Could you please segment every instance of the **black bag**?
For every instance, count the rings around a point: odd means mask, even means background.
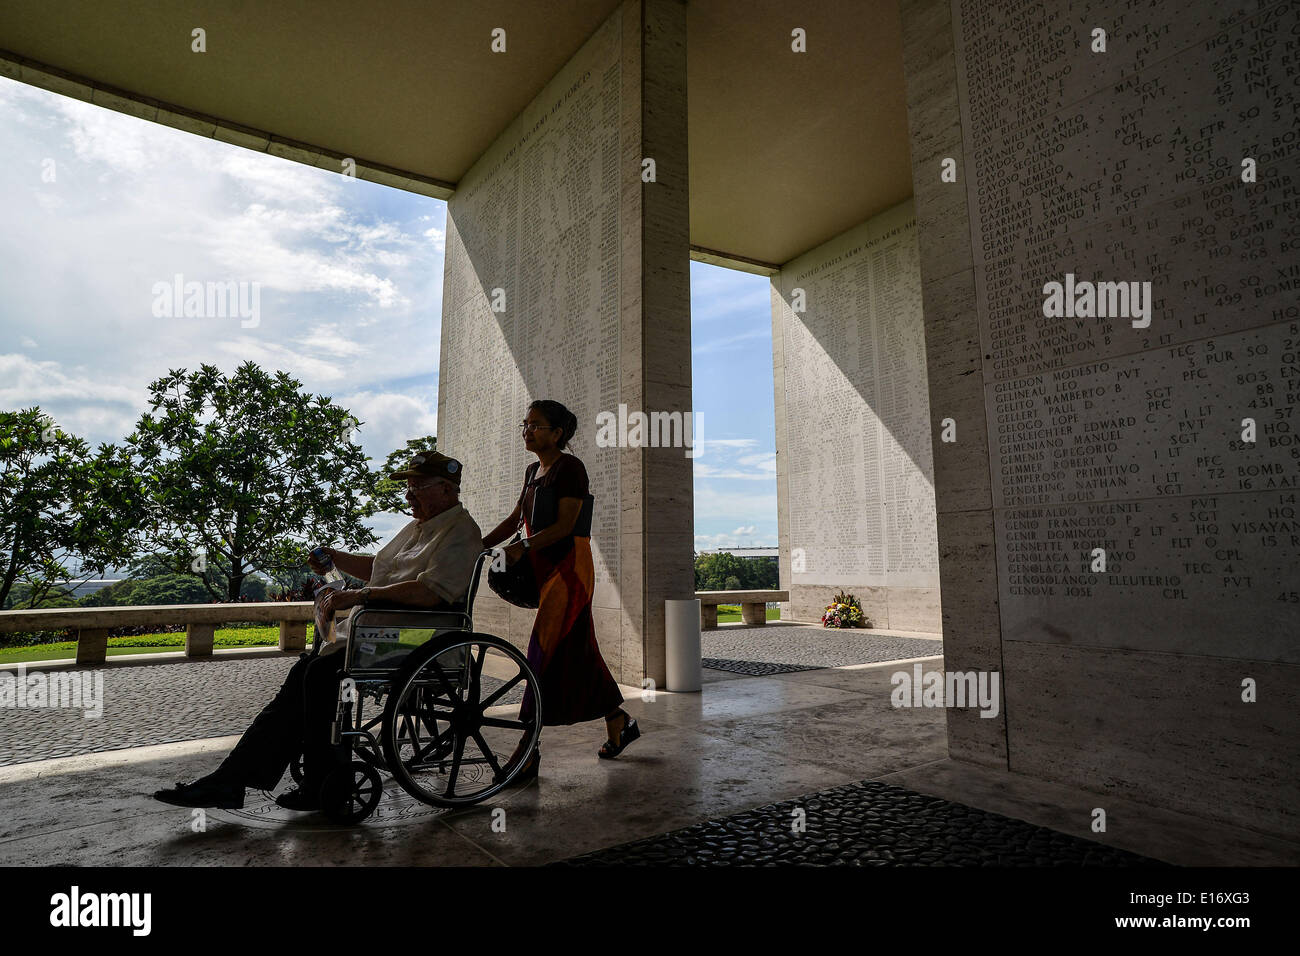
[[[534,574],[531,561],[526,551],[517,561],[502,570],[495,569],[496,560],[489,566],[488,579],[489,588],[501,598],[512,605],[523,608],[534,609],[538,607],[540,600],[539,587]],[[524,485],[519,498],[518,506],[521,507],[533,470],[531,466],[526,472]],[[506,547],[521,540],[522,534],[517,526],[517,532],[514,538]],[[522,514],[518,525],[523,526]]]
[[[488,575],[488,584],[491,590],[508,603],[521,608],[537,609],[540,597],[539,589],[527,552],[521,558],[502,570],[490,569]],[[521,539],[517,534],[511,545]]]

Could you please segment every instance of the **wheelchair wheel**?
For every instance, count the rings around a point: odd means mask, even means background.
[[[423,802],[437,806],[452,807],[478,803],[503,789],[526,767],[540,737],[540,687],[523,654],[509,642],[490,635],[464,632],[433,640],[412,653],[394,678],[386,704],[381,739],[388,770],[406,791]],[[526,693],[533,696],[532,718],[524,722],[517,717]],[[503,768],[519,746],[524,757],[507,772]]]
[[[364,761],[354,760],[348,765],[336,767],[329,772],[322,784],[321,795],[321,805],[323,813],[333,822],[343,824],[355,824],[365,819],[373,813],[382,794],[382,781],[377,771]]]
[[[297,754],[290,763],[289,768],[290,774],[292,779],[296,785],[301,785],[305,774],[302,754]]]

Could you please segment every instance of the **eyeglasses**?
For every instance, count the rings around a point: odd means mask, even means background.
[[[422,484],[408,486],[407,493],[419,492],[431,488],[437,487],[441,485],[450,485],[451,483],[443,479],[437,479],[432,481],[421,483]]]
[[[554,428],[557,427],[543,424],[542,425],[525,422],[521,422],[518,427],[524,432],[532,432],[540,428]]]

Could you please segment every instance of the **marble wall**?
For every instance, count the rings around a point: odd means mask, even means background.
[[[951,755],[1279,833],[1300,833],[1300,766],[1295,701],[1300,662],[1300,524],[1296,523],[1300,452],[1292,416],[1300,400],[1300,316],[1296,304],[1296,174],[1300,14],[1292,3],[1137,5],[1109,0],[1002,4],[978,0],[902,0],[904,42],[932,417],[957,420],[957,442],[933,444],[947,667],[1003,671],[1004,721],[949,710]],[[1243,687],[1257,687],[1255,703],[1243,701]]]
[[[781,584],[792,597],[782,616],[816,622],[836,592],[844,589],[857,597],[874,626],[926,631],[939,630],[939,583],[921,293],[913,206],[909,200],[785,264],[771,280],[773,327]]]

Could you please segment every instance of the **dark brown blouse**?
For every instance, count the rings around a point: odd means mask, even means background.
[[[557,500],[568,497],[584,499],[589,492],[589,479],[584,465],[580,459],[570,453],[563,453],[540,478],[536,477],[541,462],[534,462],[528,466],[522,500],[521,515],[526,519],[531,519],[535,488],[551,487]],[[539,551],[552,563],[558,563],[573,547],[573,537],[569,536]],[[543,529],[530,527],[530,532],[534,534]]]

